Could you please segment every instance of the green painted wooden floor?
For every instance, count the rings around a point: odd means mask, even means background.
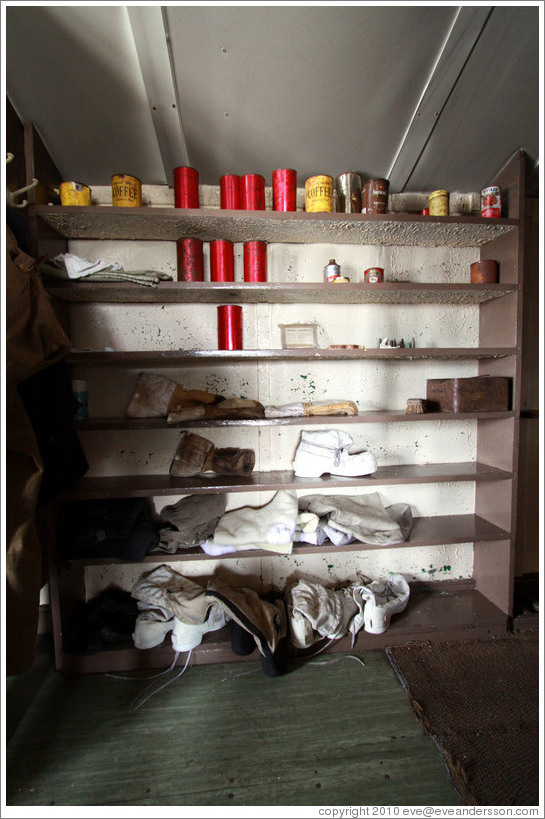
[[[6,806],[243,806],[323,806],[462,805],[435,744],[424,733],[383,651],[360,653],[366,667],[353,659],[322,655],[279,678],[266,677],[259,662],[190,667],[182,677],[137,710],[131,709],[132,700],[149,684],[141,679],[121,680],[100,674],[68,678],[53,670],[50,653],[41,648],[32,671],[6,682],[7,740],[6,764]]]

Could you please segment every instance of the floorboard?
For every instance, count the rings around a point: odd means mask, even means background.
[[[269,678],[258,662],[190,667],[184,675],[135,710],[131,705],[148,685],[159,686],[168,676],[150,683],[146,678],[119,679],[103,674],[69,677],[54,671],[52,664],[37,690],[9,678],[6,704],[20,717],[7,746],[6,765],[7,805],[170,806],[463,805],[434,742],[424,733],[409,704],[404,692],[382,650],[356,654],[366,665],[343,655],[313,658],[280,678]],[[16,702],[31,693],[27,708]]]

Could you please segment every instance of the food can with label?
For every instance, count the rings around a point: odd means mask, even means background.
[[[61,183],[59,191],[62,206],[91,206],[91,189],[82,183],[73,181],[66,181]]]
[[[307,179],[305,183],[305,211],[310,212],[333,212],[334,208],[334,181],[332,177],[327,175],[317,175]]]
[[[481,217],[490,217],[497,218],[501,217],[501,191],[500,187],[494,186],[485,188],[481,192]]]
[[[330,259],[329,263],[324,267],[324,280],[326,283],[330,283],[340,276],[340,266],[336,263],[335,259]]]
[[[372,179],[365,182],[362,189],[362,208],[361,212],[365,214],[382,214],[387,212],[388,208],[389,180],[385,179]]]
[[[244,282],[267,282],[267,243],[259,240],[244,242],[243,249],[243,256]]]
[[[140,179],[134,176],[125,174],[117,174],[112,176],[111,180],[112,194],[112,205],[124,207],[140,207],[142,204],[142,188]]]
[[[449,216],[449,192],[446,190],[436,190],[429,194],[429,215],[434,216]]]
[[[372,267],[365,270],[364,273],[364,283],[382,283],[384,280],[384,269],[377,267]]]

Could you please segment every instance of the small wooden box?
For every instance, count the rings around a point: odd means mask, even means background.
[[[465,378],[427,379],[427,398],[429,411],[439,411],[460,413],[486,411],[507,411],[510,405],[511,377],[485,376]]]

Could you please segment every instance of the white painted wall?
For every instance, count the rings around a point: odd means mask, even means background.
[[[404,410],[408,397],[425,397],[427,378],[477,375],[476,362],[335,362],[290,361],[186,368],[155,370],[185,386],[276,404],[324,399],[354,400],[361,411],[379,409]],[[478,307],[423,305],[243,305],[244,348],[280,348],[280,323],[316,321],[320,348],[344,342],[376,347],[380,337],[415,339],[417,347],[469,347],[478,345]],[[273,556],[175,563],[177,570],[190,576],[207,577],[219,566],[244,577],[246,585],[283,586],[294,574],[325,583],[356,578],[358,570],[375,579],[397,570],[411,579],[458,579],[472,576],[472,544],[446,545],[439,547],[389,549],[310,556]],[[383,266],[386,280],[459,283],[469,281],[469,265],[479,257],[477,249],[382,247],[369,246],[270,244],[268,250],[268,281],[323,282],[323,267],[334,257],[344,273],[357,283],[368,266]],[[216,305],[92,305],[72,306],[72,344],[77,348],[136,350],[217,349]],[[343,427],[354,439],[354,448],[371,448],[380,465],[445,461],[471,461],[475,459],[476,421],[365,424]],[[168,472],[180,434],[176,429],[149,431],[108,431],[81,433],[82,442],[91,465],[89,476]],[[289,469],[300,437],[299,426],[208,429],[201,432],[218,446],[250,446],[256,450],[256,470]],[[384,504],[408,502],[416,516],[472,513],[474,506],[474,483],[460,483],[376,487]],[[175,242],[148,242],[71,240],[70,252],[94,260],[118,261],[127,269],[157,269],[176,276]],[[90,415],[122,415],[134,389],[138,370],[99,368],[80,372],[88,383]],[[128,589],[150,565],[87,567],[87,593],[90,598],[111,581]],[[230,493],[227,508],[266,503],[274,493]],[[235,245],[235,280],[243,282],[242,243]],[[156,509],[180,499],[176,496],[153,499]],[[205,279],[209,279],[208,246],[205,242]],[[347,489],[346,493],[361,494],[368,490]],[[159,189],[158,201],[169,197]]]

